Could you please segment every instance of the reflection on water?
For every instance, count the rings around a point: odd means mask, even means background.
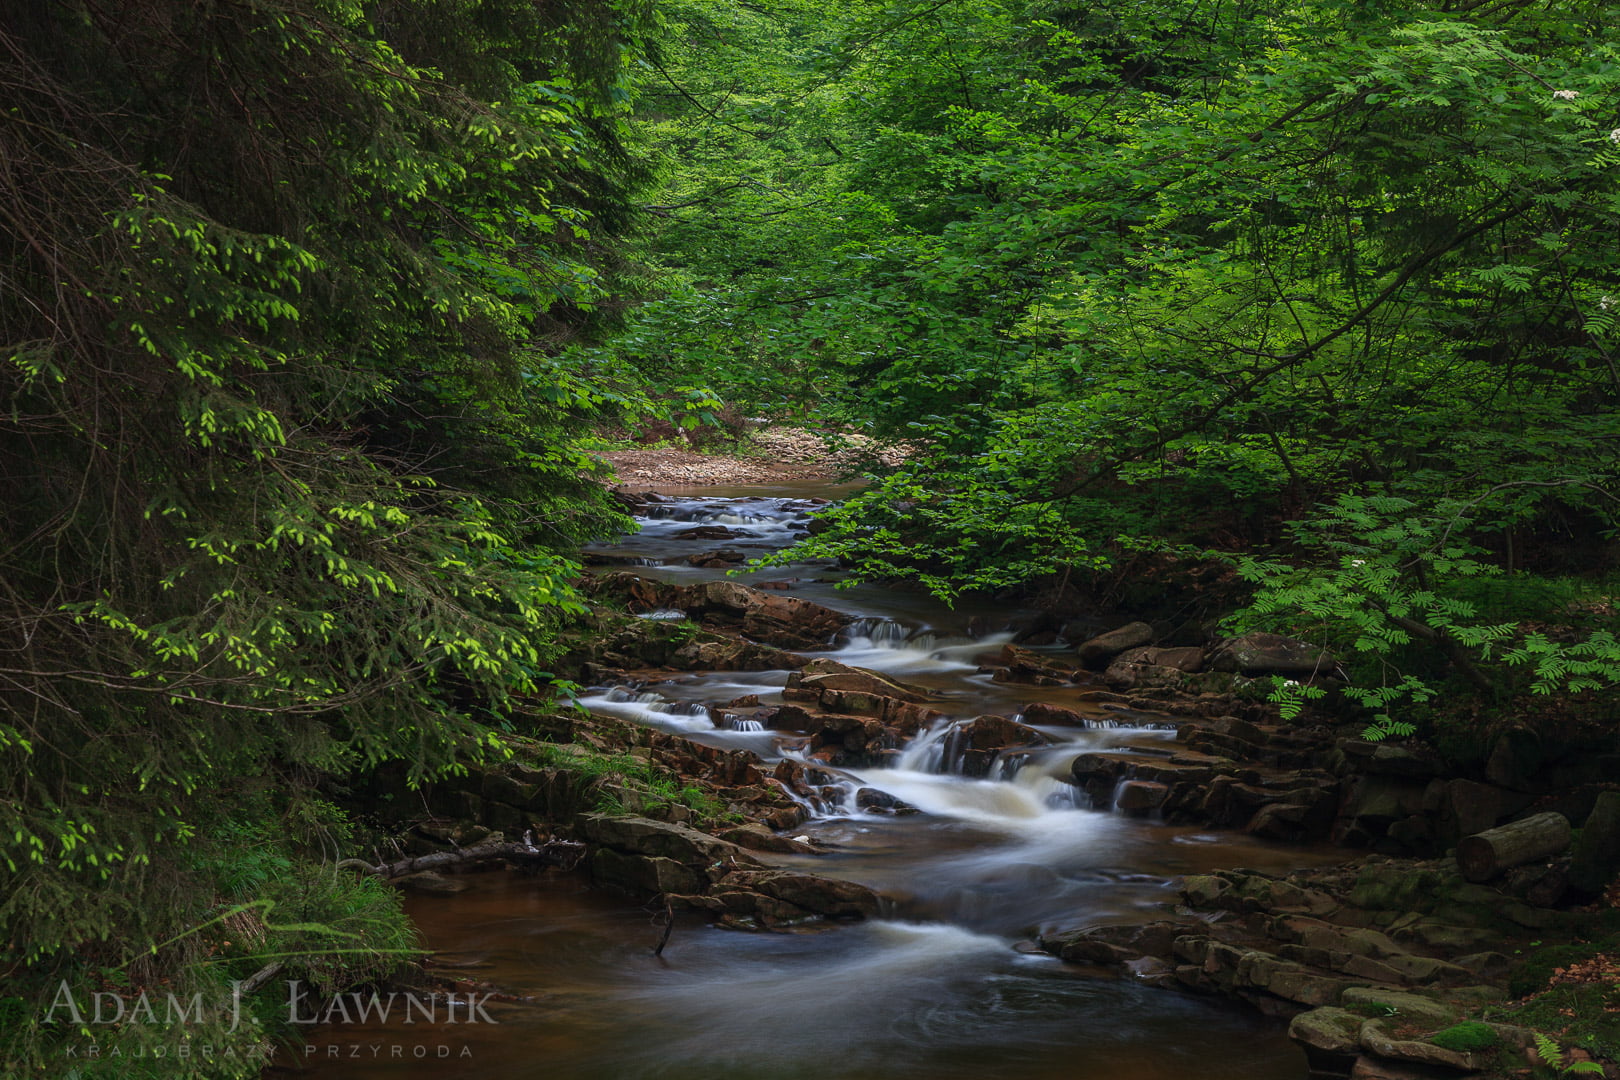
[[[661,959],[652,952],[662,932],[649,910],[571,875],[519,878],[497,873],[469,876],[470,890],[452,897],[412,897],[407,906],[446,971],[485,982],[519,998],[487,1006],[496,1024],[330,1028],[282,1055],[282,1067],[308,1076],[600,1080],[1187,1080],[1301,1080],[1305,1061],[1278,1025],[1214,1003],[1075,968],[1017,947],[1039,933],[1162,915],[1174,909],[1176,876],[1226,865],[1280,868],[1322,860],[1325,855],[1095,811],[1064,777],[1076,752],[1173,739],[1170,731],[1111,727],[1041,729],[1059,742],[979,779],[953,772],[953,723],[984,713],[1016,714],[1032,699],[1064,705],[1104,722],[1154,720],[1103,712],[1072,687],[1008,687],[976,674],[980,657],[1011,639],[990,610],[947,613],[917,594],[835,589],[825,567],[776,568],[764,577],[796,577],[793,593],[861,616],[826,655],[932,688],[948,716],[897,754],[890,768],[826,769],[843,798],[801,829],[827,845],[825,856],[771,856],[772,861],[870,884],[894,899],[886,919],[809,934],[748,934],[714,929],[695,916],[682,916]],[[583,701],[594,710],[774,759],[800,752],[781,733],[741,729],[710,707],[747,694],[776,704],[788,673],[723,673],[592,691]],[[716,542],[676,535],[697,525],[720,524],[751,535],[724,543],[781,545],[806,523],[803,491],[778,491],[731,502],[710,496],[663,504],[621,551],[654,562],[689,555]],[[870,787],[887,793],[915,812],[873,815],[856,809],[855,791]],[[717,571],[657,566],[645,572],[685,583],[719,576]]]

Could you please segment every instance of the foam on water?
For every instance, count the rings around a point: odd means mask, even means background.
[[[901,624],[888,620],[863,620],[869,625],[853,624],[845,633],[839,646],[828,655],[837,662],[891,674],[912,674],[970,671],[978,667],[973,658],[980,653],[995,650],[1012,639],[1012,632],[993,634],[977,640],[959,637],[941,637],[928,631],[910,632]]]
[[[672,702],[655,693],[615,687],[602,692],[581,697],[578,702],[588,710],[618,717],[665,730],[677,732],[712,731],[715,727],[705,706],[694,702]]]

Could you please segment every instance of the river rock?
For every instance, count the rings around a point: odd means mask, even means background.
[[[1206,655],[1202,647],[1142,647],[1126,650],[1114,658],[1114,663],[1138,664],[1172,669],[1185,673],[1195,673],[1203,669]]]
[[[1371,1053],[1390,1060],[1443,1067],[1464,1072],[1474,1072],[1478,1066],[1473,1055],[1446,1049],[1424,1040],[1398,1038],[1393,1034],[1385,1021],[1374,1019],[1362,1025],[1359,1036],[1361,1047]]]
[[[739,631],[753,640],[783,648],[816,648],[825,646],[837,632],[853,620],[851,616],[800,598],[755,589],[733,581],[712,581],[681,587],[620,572],[598,577],[590,586],[593,593],[617,597],[634,612],[676,608],[702,624]]]
[[[1332,655],[1319,647],[1285,636],[1257,631],[1222,641],[1211,654],[1209,664],[1213,670],[1240,673],[1246,676],[1277,674],[1282,675],[1329,675],[1335,670],[1336,661]]]
[[[1349,1006],[1377,1007],[1394,1010],[1392,1015],[1402,1021],[1433,1029],[1443,1028],[1456,1022],[1463,1013],[1456,1006],[1414,993],[1391,988],[1373,987],[1353,987],[1346,990],[1342,1002]]]
[[[609,848],[600,848],[592,853],[590,865],[592,880],[634,892],[681,895],[701,892],[708,884],[707,876],[697,869],[672,858],[631,854]]]
[[[641,817],[619,817],[598,813],[582,815],[578,820],[580,835],[592,844],[630,854],[669,859],[685,865],[706,865],[728,858],[751,864],[758,864],[736,845],[681,824],[656,821]]]
[[[1325,1006],[1297,1014],[1290,1023],[1287,1035],[1305,1048],[1313,1075],[1330,1072],[1345,1076],[1360,1050],[1359,1032],[1367,1017],[1336,1006]]]
[[[784,648],[813,648],[824,646],[840,630],[854,620],[851,616],[803,599],[754,589],[729,580],[702,583],[677,590],[664,605],[680,609],[702,622],[735,627],[754,640]]]
[[[1423,812],[1426,784],[1387,775],[1361,775],[1352,777],[1347,784],[1334,829],[1334,840],[1347,846],[1371,846],[1386,835],[1392,824]]]
[[[723,548],[702,552],[689,556],[686,561],[691,566],[702,568],[724,568],[738,566],[747,561],[748,556],[742,552],[732,549]]]
[[[715,884],[717,893],[751,893],[788,905],[802,914],[841,919],[862,919],[876,916],[881,908],[880,898],[872,889],[853,882],[787,870],[769,869],[745,869],[729,872]],[[767,904],[773,918],[782,918],[783,909]]]
[[[691,528],[674,533],[674,539],[701,539],[708,540],[741,538],[754,535],[746,532],[736,531],[724,526],[712,525]]]
[[[993,658],[985,657],[995,682],[1049,686],[1067,685],[1076,678],[1077,670],[1074,662],[1054,653],[1041,653],[1008,643]]]
[[[1039,942],[1041,949],[1068,962],[1105,965],[1126,964],[1146,956],[1167,958],[1173,955],[1175,940],[1187,932],[1187,923],[1164,920],[1138,926],[1128,925],[1109,925],[1073,930],[1042,937]]]
[[[1082,642],[1077,648],[1076,652],[1082,664],[1093,670],[1102,670],[1113,657],[1127,650],[1145,645],[1153,639],[1153,630],[1150,624],[1143,622],[1133,622]]]
[[[1495,785],[1517,791],[1538,792],[1545,789],[1545,783],[1537,774],[1543,763],[1545,755],[1540,737],[1528,728],[1514,727],[1500,733],[1493,744],[1485,766],[1486,779]]]
[[[788,678],[787,689],[813,692],[817,697],[824,690],[855,692],[912,703],[928,701],[932,696],[926,688],[902,682],[873,671],[848,665],[824,657],[814,659]]]
[[[1372,755],[1360,762],[1360,770],[1370,774],[1389,776],[1412,780],[1428,780],[1444,772],[1446,767],[1438,752],[1426,747],[1411,747],[1387,743],[1375,744]]]
[[[1104,681],[1114,690],[1125,691],[1170,693],[1183,691],[1190,681],[1187,673],[1175,668],[1150,664],[1143,662],[1129,662],[1116,657],[1107,667],[1103,674]]]
[[[1134,815],[1146,814],[1160,807],[1169,795],[1169,788],[1164,784],[1148,781],[1132,780],[1121,783],[1114,796],[1114,808],[1123,813]]]
[[[1035,702],[1023,706],[1019,716],[1023,723],[1034,725],[1088,727],[1088,717],[1084,714],[1072,709],[1044,702]]]
[[[1599,795],[1575,845],[1569,871],[1569,882],[1572,887],[1588,895],[1600,893],[1620,874],[1620,792],[1608,791]]]
[[[1462,837],[1484,831],[1529,806],[1533,799],[1530,795],[1466,779],[1454,779],[1446,782],[1438,798],[1439,836],[1446,846],[1453,846]]]
[[[1035,748],[1052,745],[1053,739],[1038,730],[1000,715],[986,714],[961,725],[949,736],[948,753],[960,762],[961,771],[967,776],[985,776],[997,756],[1006,750]]]
[[[721,839],[751,850],[787,854],[823,854],[822,849],[804,841],[778,834],[762,823],[751,822],[721,833]]]

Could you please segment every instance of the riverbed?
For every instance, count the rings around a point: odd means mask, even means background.
[[[824,655],[931,688],[947,716],[882,767],[837,770],[832,792],[796,832],[828,853],[765,859],[873,886],[890,898],[882,919],[806,933],[749,933],[713,928],[697,916],[681,916],[661,956],[656,912],[573,873],[524,878],[496,872],[468,876],[469,890],[452,896],[413,896],[406,902],[439,971],[492,985],[518,1000],[490,1001],[476,1023],[334,1024],[282,1053],[282,1067],[308,1076],[606,1080],[895,1080],[1057,1080],[1303,1080],[1306,1062],[1278,1023],[1218,1002],[1186,996],[1057,961],[1032,946],[1038,935],[1171,911],[1178,876],[1225,866],[1284,869],[1332,860],[1335,854],[1122,815],[1090,801],[1061,777],[1077,752],[1174,740],[1170,718],[1095,704],[1074,688],[1006,685],[981,674],[975,658],[1009,640],[1011,612],[981,600],[949,610],[917,592],[839,587],[836,567],[799,564],[742,575],[740,580],[780,582],[791,594],[846,611],[858,619]],[[670,496],[651,507],[640,532],[601,552],[644,575],[688,584],[726,574],[685,564],[686,557],[720,546],[756,553],[785,545],[805,527],[826,487],[783,486]],[[777,703],[788,672],[689,674],[647,685],[591,688],[587,706],[718,746],[749,749],[767,762],[800,752],[792,733],[717,727],[708,708],[749,693]],[[1082,711],[1090,726],[1041,729],[1058,743],[978,780],[960,774],[950,752],[949,723],[987,713],[1014,715],[1035,699]],[[853,797],[860,788],[877,788],[915,812],[863,811]],[[723,526],[741,535],[718,541],[676,535],[699,526]]]

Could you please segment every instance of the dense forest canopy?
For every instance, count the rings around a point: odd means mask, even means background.
[[[664,363],[756,408],[812,397],[826,414],[913,446],[912,462],[852,501],[806,550],[851,561],[868,577],[917,579],[937,593],[1095,578],[1149,551],[1216,555],[1259,589],[1246,621],[1328,639],[1346,654],[1374,657],[1375,705],[1394,692],[1426,692],[1384,661],[1414,641],[1479,689],[1505,687],[1486,662],[1507,654],[1540,689],[1587,687],[1620,671],[1608,632],[1557,642],[1515,630],[1518,617],[1560,590],[1547,579],[1612,569],[1620,285],[1613,256],[1620,140],[1612,5],[1386,5],[1328,2],[1280,5],[961,3],[850,8],[835,32],[807,9],[682,7],[639,129],[680,163],[653,227],[662,291],[604,351],[645,371]]]
[[[1240,602],[1231,625],[1279,628],[1334,647],[1373,717],[1447,692],[1592,691],[1620,679],[1620,651],[1608,626],[1620,455],[1620,72],[1614,6],[1592,0],[1447,3],[978,0],[700,2],[696,0],[238,0],[9,3],[0,19],[0,329],[8,360],[0,374],[0,552],[1,969],[44,986],[61,972],[204,971],[160,942],[188,940],[226,905],[275,901],[295,924],[355,934],[386,923],[387,897],[353,895],[304,870],[345,828],[317,785],[390,760],[423,777],[493,753],[515,697],[546,693],[557,624],[576,609],[574,552],[623,527],[587,448],[590,427],[637,411],[695,419],[719,408],[814,419],[906,444],[911,457],[843,506],[797,554],[836,555],[863,577],[915,581],[949,599],[968,589],[1105,590],[1127,569],[1219,566]]]

